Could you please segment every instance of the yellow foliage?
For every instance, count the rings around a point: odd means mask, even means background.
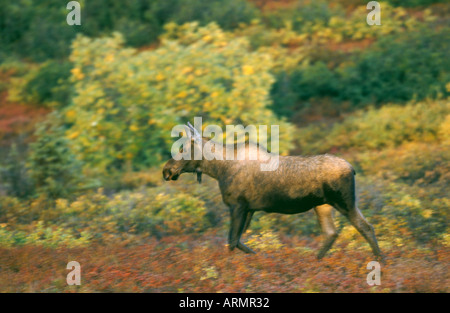
[[[159,73],[158,73],[155,78],[156,78],[157,81],[161,81],[165,79],[165,76],[163,74]]]
[[[188,94],[187,92],[183,90],[184,91],[179,92],[176,96],[176,98],[186,98]]]
[[[71,133],[66,137],[69,139],[74,139],[78,137],[80,133],[77,131],[75,131]]]
[[[283,245],[279,239],[277,234],[269,230],[265,230],[260,234],[256,235],[252,235],[247,242],[247,243],[249,247],[264,251],[274,251],[278,250],[283,247]]]
[[[71,72],[73,76],[76,80],[80,80],[84,78],[85,77],[80,68],[73,68],[71,71]]]
[[[250,75],[254,73],[254,70],[252,66],[248,65],[244,65],[242,68],[242,71],[244,75]]]

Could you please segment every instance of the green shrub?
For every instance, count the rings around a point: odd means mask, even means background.
[[[44,194],[51,198],[68,197],[81,188],[82,184],[81,162],[77,160],[69,146],[69,141],[64,138],[62,127],[54,123],[54,115],[46,122],[41,124],[36,131],[37,140],[30,145],[30,153],[28,161],[29,171],[31,177],[36,187],[36,192]]]
[[[436,197],[443,197],[446,193],[446,187],[450,182],[449,170],[450,158],[450,153],[448,153],[448,147],[443,146],[440,142],[409,142],[394,148],[390,148],[379,151],[374,151],[360,152],[353,158],[358,166],[365,175],[389,178],[406,184],[428,188],[428,194],[432,194]]]
[[[404,35],[400,38],[392,37],[383,38],[376,44],[356,58],[353,65],[344,66],[338,70],[340,79],[338,99],[352,101],[355,105],[371,103],[377,104],[391,102],[401,103],[412,99],[421,100],[427,97],[435,98],[450,95],[444,88],[450,77],[450,61],[446,54],[450,47],[450,32],[447,27],[435,32],[427,29]]]
[[[9,247],[25,245],[32,245],[55,248],[60,246],[71,247],[83,247],[89,245],[90,241],[90,235],[84,232],[78,236],[74,235],[72,231],[61,227],[53,226],[49,226],[45,227],[43,222],[39,221],[29,226],[27,231],[15,230],[8,230],[7,227],[0,225],[0,247]]]
[[[22,63],[20,66],[14,63],[10,64],[3,64],[3,68],[5,72],[10,72],[11,78],[8,84],[8,100],[14,102],[19,102],[28,103],[41,106],[54,107],[62,107],[68,104],[72,95],[72,91],[73,87],[71,82],[69,81],[71,65],[69,62],[48,61],[38,65]]]
[[[312,30],[310,27],[320,25],[327,25],[332,16],[343,15],[344,11],[337,7],[331,8],[327,1],[320,0],[318,1],[300,1],[291,7],[283,8],[267,12],[264,16],[265,23],[270,27],[279,28],[283,27],[287,23],[291,24],[293,29],[298,32],[307,32]]]
[[[50,61],[43,64],[35,74],[29,79],[24,87],[23,93],[26,95],[24,97],[27,102],[34,102],[56,106],[63,106],[68,104],[71,96],[71,89],[72,87],[69,81],[71,65],[69,62],[62,62]]]
[[[40,218],[46,221],[55,223],[67,229],[86,232],[92,234],[94,239],[107,241],[114,238],[131,238],[141,235],[145,236],[152,235],[159,237],[192,233],[199,233],[209,228],[211,224],[205,204],[201,199],[183,192],[166,191],[162,188],[149,188],[139,191],[128,192],[130,191],[116,193],[110,198],[104,195],[102,188],[97,192],[83,195],[72,201],[61,199],[56,200],[55,205],[41,214]]]
[[[432,195],[427,195],[421,187],[415,186],[411,186],[401,183],[388,182],[362,176],[357,177],[359,205],[374,227],[381,240],[387,240],[394,242],[395,238],[399,238],[401,242],[405,242],[409,241],[409,237],[420,243],[429,242],[438,238],[447,231],[449,212],[447,208],[450,202],[450,199],[446,197],[436,197]]]
[[[66,22],[66,16],[68,12],[65,8],[66,3],[56,0],[45,0],[37,2],[21,1],[13,2],[2,0],[0,2],[0,50],[36,61],[44,61],[50,58],[61,58],[68,55],[70,47],[70,42],[74,37],[79,28],[68,26]]]
[[[166,14],[165,22],[174,22],[178,24],[183,24],[188,22],[197,21],[203,26],[213,22],[217,23],[222,29],[232,29],[237,27],[242,23],[249,23],[254,19],[259,17],[259,12],[250,2],[243,0],[212,0],[208,1],[196,0],[187,1],[177,0],[170,0],[168,1],[160,1],[155,3],[152,9],[156,16],[163,19]]]
[[[2,160],[2,164],[0,164],[0,176],[2,187],[8,195],[15,197],[25,197],[31,195],[33,192],[33,187],[26,169],[25,159],[24,155],[26,153],[23,148],[19,149],[16,144],[13,144],[5,160]]]
[[[39,217],[39,211],[38,214],[33,214],[34,212],[30,212],[29,206],[29,202],[22,199],[16,197],[6,196],[2,196],[0,199],[0,223],[3,224],[7,222],[12,225],[15,225],[19,223],[30,223],[34,220]]]
[[[410,103],[404,106],[396,105],[387,105],[379,109],[371,108],[366,111],[361,111],[349,116],[341,123],[336,123],[332,127],[313,125],[301,129],[296,133],[302,151],[307,154],[328,152],[338,150],[343,151],[353,149],[359,150],[376,149],[398,146],[406,142],[416,141],[431,142],[437,142],[442,139],[439,134],[441,124],[445,122],[446,115],[450,112],[448,100],[428,100],[417,103]]]
[[[154,42],[163,31],[164,24],[171,22],[183,23],[197,21],[204,25],[215,21],[222,27],[228,29],[237,27],[241,23],[247,23],[258,16],[259,11],[250,3],[244,0],[216,0],[206,1],[196,0],[192,1],[178,0],[133,0],[124,2],[110,3],[100,0],[80,1],[81,7],[81,26],[69,26],[66,22],[66,17],[69,12],[66,8],[66,4],[58,0],[24,1],[11,2],[6,0],[0,0],[0,52],[16,55],[40,62],[50,59],[61,59],[67,57],[70,52],[70,44],[78,32],[90,36],[98,36],[110,34],[114,31],[124,32],[127,45],[140,46]]]
[[[450,93],[444,88],[450,79],[450,61],[446,54],[450,47],[450,31],[445,27],[437,31],[423,27],[419,30],[381,38],[367,49],[343,58],[335,53],[322,60],[310,63],[304,62],[288,74],[283,73],[277,74],[277,82],[272,86],[271,95],[273,102],[273,110],[280,115],[289,116],[297,109],[305,107],[309,103],[318,103],[317,99],[327,98],[337,104],[347,102],[351,104],[351,109],[373,105],[380,106],[386,103],[404,103],[412,99],[421,100],[428,98],[446,98]]]

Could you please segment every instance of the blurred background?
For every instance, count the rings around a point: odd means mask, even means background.
[[[67,25],[67,1],[51,0],[0,0],[0,291],[5,292],[131,292],[448,292],[450,284],[449,184],[450,176],[450,6],[447,1],[419,0],[381,2],[381,26],[369,26],[366,22],[368,1],[352,0],[317,1],[269,0],[134,0],[117,2],[101,0],[81,1],[81,26]],[[382,250],[388,257],[381,286],[369,287],[366,282],[366,264],[373,257],[367,244],[346,220],[336,214],[340,235],[330,254],[323,261],[314,260],[322,237],[313,212],[291,216],[257,213],[243,241],[260,253],[254,256],[227,252],[228,209],[223,205],[216,181],[206,177],[200,186],[192,175],[185,174],[177,182],[163,183],[161,167],[170,156],[172,126],[192,121],[194,116],[203,116],[203,124],[280,125],[280,150],[283,155],[331,153],[344,157],[356,168],[359,208],[374,226]],[[66,286],[66,265],[72,259],[82,264],[82,286]]]

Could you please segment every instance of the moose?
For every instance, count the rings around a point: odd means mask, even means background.
[[[241,146],[225,144],[222,150],[224,154],[227,149],[234,149],[234,155],[255,153],[258,156],[254,159],[234,157],[235,160],[198,158],[184,159],[179,155],[168,160],[163,169],[163,177],[166,181],[177,180],[182,173],[196,173],[199,183],[203,173],[217,180],[222,196],[223,202],[228,206],[231,218],[228,241],[230,251],[237,248],[247,253],[255,252],[240,241],[241,236],[248,228],[254,212],[261,211],[272,213],[293,214],[305,212],[314,209],[325,238],[317,255],[318,260],[323,258],[335,241],[338,235],[333,218],[333,208],[345,216],[367,241],[376,257],[382,257],[372,225],[368,223],[356,205],[355,182],[355,172],[352,166],[342,158],[328,154],[309,156],[279,156],[277,169],[273,171],[261,171],[260,164],[268,161],[271,153],[263,150],[256,144],[247,142]],[[186,127],[190,138],[187,144],[192,152],[208,143],[210,139],[203,137],[189,122]]]

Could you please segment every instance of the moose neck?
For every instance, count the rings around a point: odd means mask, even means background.
[[[226,172],[226,169],[225,162],[221,160],[218,160],[216,156],[212,159],[211,160],[207,160],[204,155],[202,155],[203,159],[202,157],[200,168],[200,172],[205,174],[215,179],[217,179]],[[211,140],[208,138],[202,138],[202,146],[204,149],[205,145]],[[225,159],[224,157],[221,159]],[[225,146],[223,149],[224,150]],[[203,149],[202,152],[203,153]]]
[[[201,172],[215,179],[217,179],[221,176],[226,172],[228,167],[225,160],[215,160],[217,159],[209,160],[203,159],[201,163]]]

